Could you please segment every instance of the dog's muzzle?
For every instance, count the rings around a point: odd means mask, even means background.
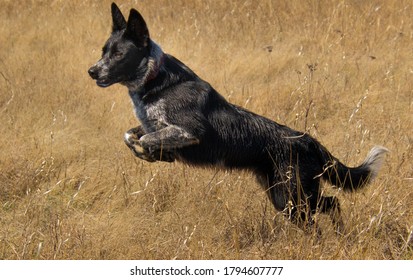
[[[96,84],[100,87],[107,87],[113,84],[114,83],[110,81],[106,78],[102,78],[102,69],[100,65],[99,64],[100,60],[98,63],[89,68],[88,72],[91,78],[95,80],[96,80]],[[103,76],[105,76],[104,74]]]
[[[92,79],[96,80],[99,79],[99,72],[95,64],[94,66],[90,67],[88,71],[88,72]]]

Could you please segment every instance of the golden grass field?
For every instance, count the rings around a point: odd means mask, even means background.
[[[340,199],[348,232],[343,236],[336,235],[327,216],[319,215],[318,220],[323,233],[321,238],[304,233],[273,209],[264,192],[250,173],[196,168],[179,163],[149,163],[135,158],[123,142],[123,133],[137,124],[126,88],[116,85],[104,89],[97,87],[86,70],[99,59],[102,47],[111,30],[110,1],[0,1],[0,259],[413,259],[413,6],[411,1],[316,1],[226,0],[117,1],[126,17],[130,8],[137,8],[146,19],[152,37],[167,52],[179,58],[232,102],[301,131],[306,131],[318,139],[336,156],[350,166],[359,165],[373,145],[383,145],[390,150],[380,174],[371,185],[357,193],[343,193],[326,185],[325,192],[336,194]]]

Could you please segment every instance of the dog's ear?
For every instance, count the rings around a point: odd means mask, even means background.
[[[125,37],[126,36],[132,40],[136,45],[145,47],[148,46],[149,42],[149,32],[146,24],[143,18],[139,12],[134,9],[131,9],[130,12],[125,33]]]
[[[125,19],[117,5],[114,3],[112,3],[111,8],[113,24],[112,28],[112,32],[119,31],[126,28],[127,24]]]

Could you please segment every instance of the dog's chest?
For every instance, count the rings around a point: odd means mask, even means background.
[[[146,103],[141,100],[137,94],[131,94],[132,103],[134,108],[135,115],[139,120],[144,129],[147,133],[152,132],[166,126],[167,124],[166,116],[165,105],[162,99],[150,103]]]

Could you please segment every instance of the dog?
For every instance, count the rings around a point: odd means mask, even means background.
[[[128,88],[136,116],[142,125],[125,132],[124,141],[136,156],[149,162],[162,161],[169,162],[178,161],[195,166],[207,166],[230,169],[246,169],[255,174],[258,182],[265,190],[275,209],[284,212],[288,219],[305,230],[311,229],[314,222],[314,214],[317,212],[329,214],[337,232],[341,232],[344,226],[340,213],[340,205],[336,196],[325,196],[320,193],[320,179],[346,191],[355,191],[367,185],[376,177],[388,150],[380,146],[373,147],[362,164],[352,168],[345,166],[315,139],[306,133],[299,132],[226,101],[210,84],[203,80],[179,60],[163,51],[160,46],[151,39],[145,20],[137,10],[131,8],[127,22],[116,4],[112,3],[111,7],[112,21],[112,33],[104,45],[101,59],[87,71],[99,87],[107,87],[118,82]]]

